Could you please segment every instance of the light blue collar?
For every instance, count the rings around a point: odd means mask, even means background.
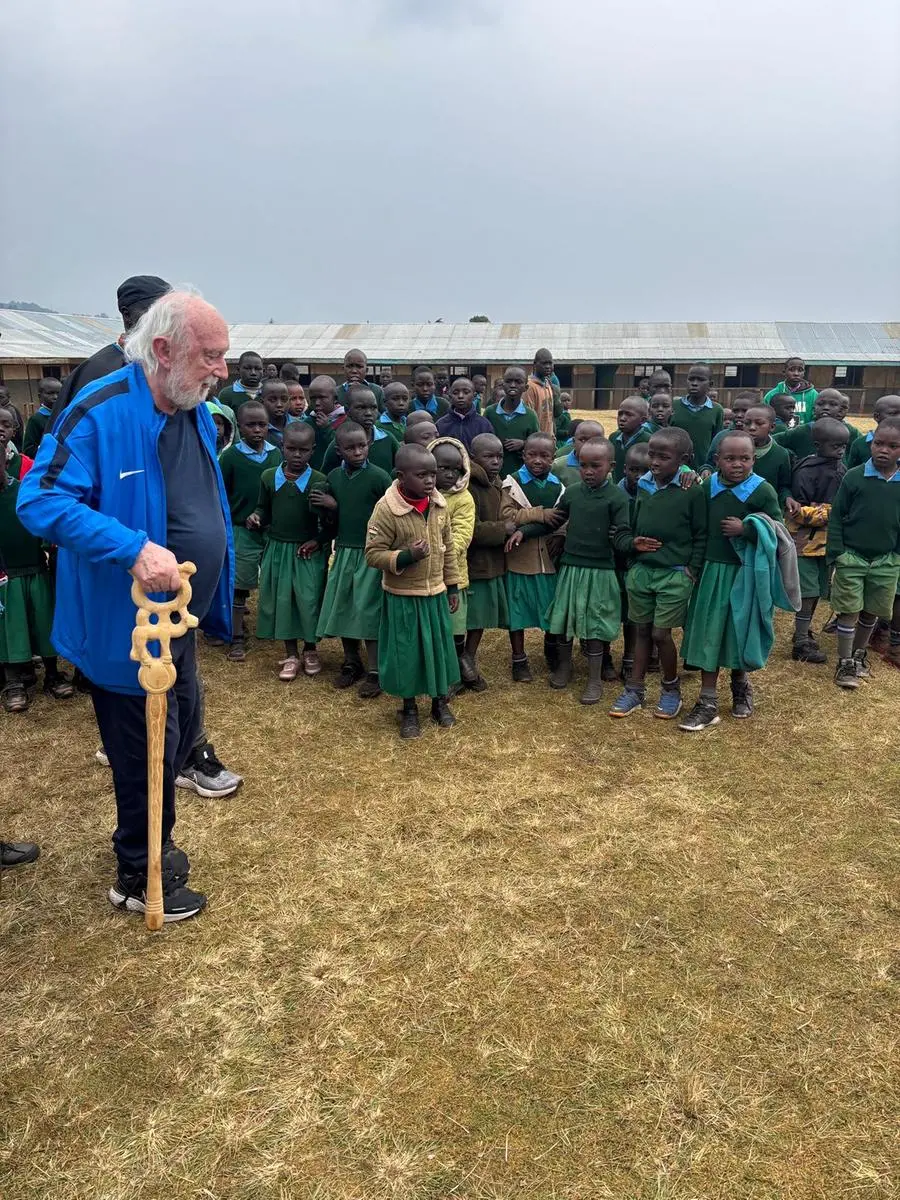
[[[243,385],[239,378],[238,378],[232,386],[234,392],[239,393],[244,393],[251,396],[256,397],[259,393],[261,389],[261,386],[254,391],[252,391]]]
[[[625,448],[629,447],[646,431],[647,423],[644,423],[626,440],[623,434],[618,430],[612,436],[611,440],[616,439]]]
[[[532,474],[527,467],[523,465],[517,472],[518,479],[523,486],[533,482],[542,487],[549,483],[552,484],[559,484],[559,479],[551,472],[544,479],[539,479]]]
[[[378,418],[379,423],[384,424],[401,424],[405,427],[407,419],[404,414],[397,418],[392,418],[386,410]]]
[[[367,458],[360,466],[356,468],[356,473],[363,469],[367,469],[370,465]],[[347,464],[344,460],[341,460],[340,466],[343,471],[345,471],[349,476],[350,470]]]
[[[426,411],[433,414],[437,413],[438,403],[436,395],[432,395],[425,403],[418,397],[414,397],[413,401],[414,411]]]
[[[235,449],[253,461],[261,464],[273,450],[277,450],[277,446],[267,441],[264,442],[263,448],[259,451],[254,451],[241,439],[234,443]]]
[[[515,416],[527,414],[528,409],[524,402],[520,400],[516,408],[511,412],[507,411],[503,406],[501,402],[496,405],[496,413],[507,420],[512,420]]]
[[[624,477],[619,481],[617,486],[630,497],[634,495],[629,489],[627,485],[628,481],[626,476],[622,476]]]
[[[868,432],[865,436],[865,441],[870,444],[873,440],[875,431],[873,430]]]
[[[864,466],[864,476],[877,478],[887,483],[900,483],[900,469],[896,470],[893,475],[887,476],[879,472],[870,458]]]
[[[696,405],[692,404],[687,396],[681,397],[681,403],[690,410],[697,412],[704,408],[713,408],[713,401],[707,397],[702,405]]]
[[[302,493],[306,491],[310,481],[312,473],[312,468],[308,466],[302,475],[293,481],[298,491]],[[286,477],[282,464],[276,470],[274,482],[276,491],[280,490],[282,486],[290,482]]]
[[[659,488],[652,474],[652,472],[648,471],[638,479],[638,488],[652,495],[661,490],[665,490]],[[676,472],[675,476],[665,485],[666,488],[673,487],[680,488],[679,476],[680,472]]]
[[[373,438],[373,442],[383,440],[389,436],[386,432],[380,430],[373,426],[372,431]]]
[[[764,480],[760,475],[752,474],[742,483],[730,487],[721,482],[718,471],[710,477],[710,494],[712,499],[724,491],[731,491],[740,502],[746,502],[749,497]]]
[[[568,466],[578,468],[579,464],[577,457],[574,450],[572,450],[567,457],[566,462]]]
[[[42,403],[37,410],[37,415],[50,416],[53,410]]]

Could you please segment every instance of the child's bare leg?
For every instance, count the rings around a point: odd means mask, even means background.
[[[671,629],[655,627],[652,630],[652,641],[658,652],[660,664],[662,681],[664,685],[674,683],[678,681],[677,652]]]
[[[476,655],[485,630],[481,629],[467,630],[465,648],[465,653],[469,655],[474,659]]]
[[[717,705],[717,685],[719,670],[713,671],[701,671],[701,688],[700,695],[701,699],[707,700]]]
[[[645,678],[651,650],[651,638],[652,624],[626,625],[626,634],[630,629],[632,637],[631,657],[632,661],[629,673],[625,680],[627,686],[636,691],[643,691]],[[628,656],[626,647],[626,662]]]
[[[508,632],[512,656],[513,660],[525,657],[525,630],[512,630]]]

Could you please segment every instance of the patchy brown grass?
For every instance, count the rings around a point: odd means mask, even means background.
[[[770,668],[757,680],[758,716],[690,738],[647,714],[620,723],[546,688],[537,637],[530,640],[536,683],[512,686],[503,637],[488,635],[483,662],[492,690],[457,701],[458,727],[399,743],[392,699],[364,703],[329,686],[340,657],[335,642],[324,644],[325,676],[286,687],[273,678],[277,647],[256,645],[244,668],[204,652],[211,729],[222,756],[247,776],[236,799],[215,803],[180,794],[177,840],[191,852],[196,883],[211,895],[207,915],[154,936],[108,907],[103,894],[111,879],[112,778],[91,757],[97,743],[88,703],[39,700],[24,718],[3,717],[2,826],[5,834],[40,839],[45,853],[36,867],[4,873],[0,921],[3,968],[0,1179],[2,1200],[366,1200],[529,1197],[574,1200],[790,1200],[893,1197],[898,1193],[897,743],[900,674],[884,666],[856,696],[834,689],[828,668],[803,668],[787,661],[785,624]]]

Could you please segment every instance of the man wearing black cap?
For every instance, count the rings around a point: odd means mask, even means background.
[[[201,710],[200,733],[190,757],[177,781],[177,785],[208,798],[224,798],[234,793],[243,781],[242,777],[226,769],[216,756],[205,729],[205,708],[202,683],[198,673]],[[47,422],[47,428],[51,430],[60,415],[83,387],[125,366],[123,334],[118,341],[103,348],[73,370],[64,382]],[[117,289],[117,307],[122,317],[125,333],[129,332],[156,300],[172,290],[171,285],[161,277],[140,275],[127,278]],[[107,757],[102,747],[96,753],[97,760],[108,766]]]

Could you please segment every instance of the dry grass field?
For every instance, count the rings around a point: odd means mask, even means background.
[[[900,673],[880,663],[857,695],[837,691],[830,669],[789,662],[786,620],[770,666],[757,680],[757,717],[690,737],[645,713],[622,723],[547,688],[536,636],[530,642],[536,682],[513,686],[503,636],[486,637],[483,668],[492,688],[457,700],[458,727],[401,744],[390,698],[365,703],[330,688],[339,647],[324,643],[325,676],[285,686],[273,677],[278,648],[257,643],[243,668],[204,650],[210,724],[219,753],[247,778],[236,798],[212,803],[181,792],[176,840],[192,854],[194,882],[211,896],[206,915],[153,936],[104,900],[113,872],[111,775],[92,760],[97,741],[86,699],[60,704],[40,697],[25,717],[1,717],[0,811],[4,836],[35,837],[44,848],[38,865],[4,874],[0,918],[3,1055],[0,1064],[0,1195],[5,1200],[551,1200],[865,1200],[898,1196],[898,810]]]

